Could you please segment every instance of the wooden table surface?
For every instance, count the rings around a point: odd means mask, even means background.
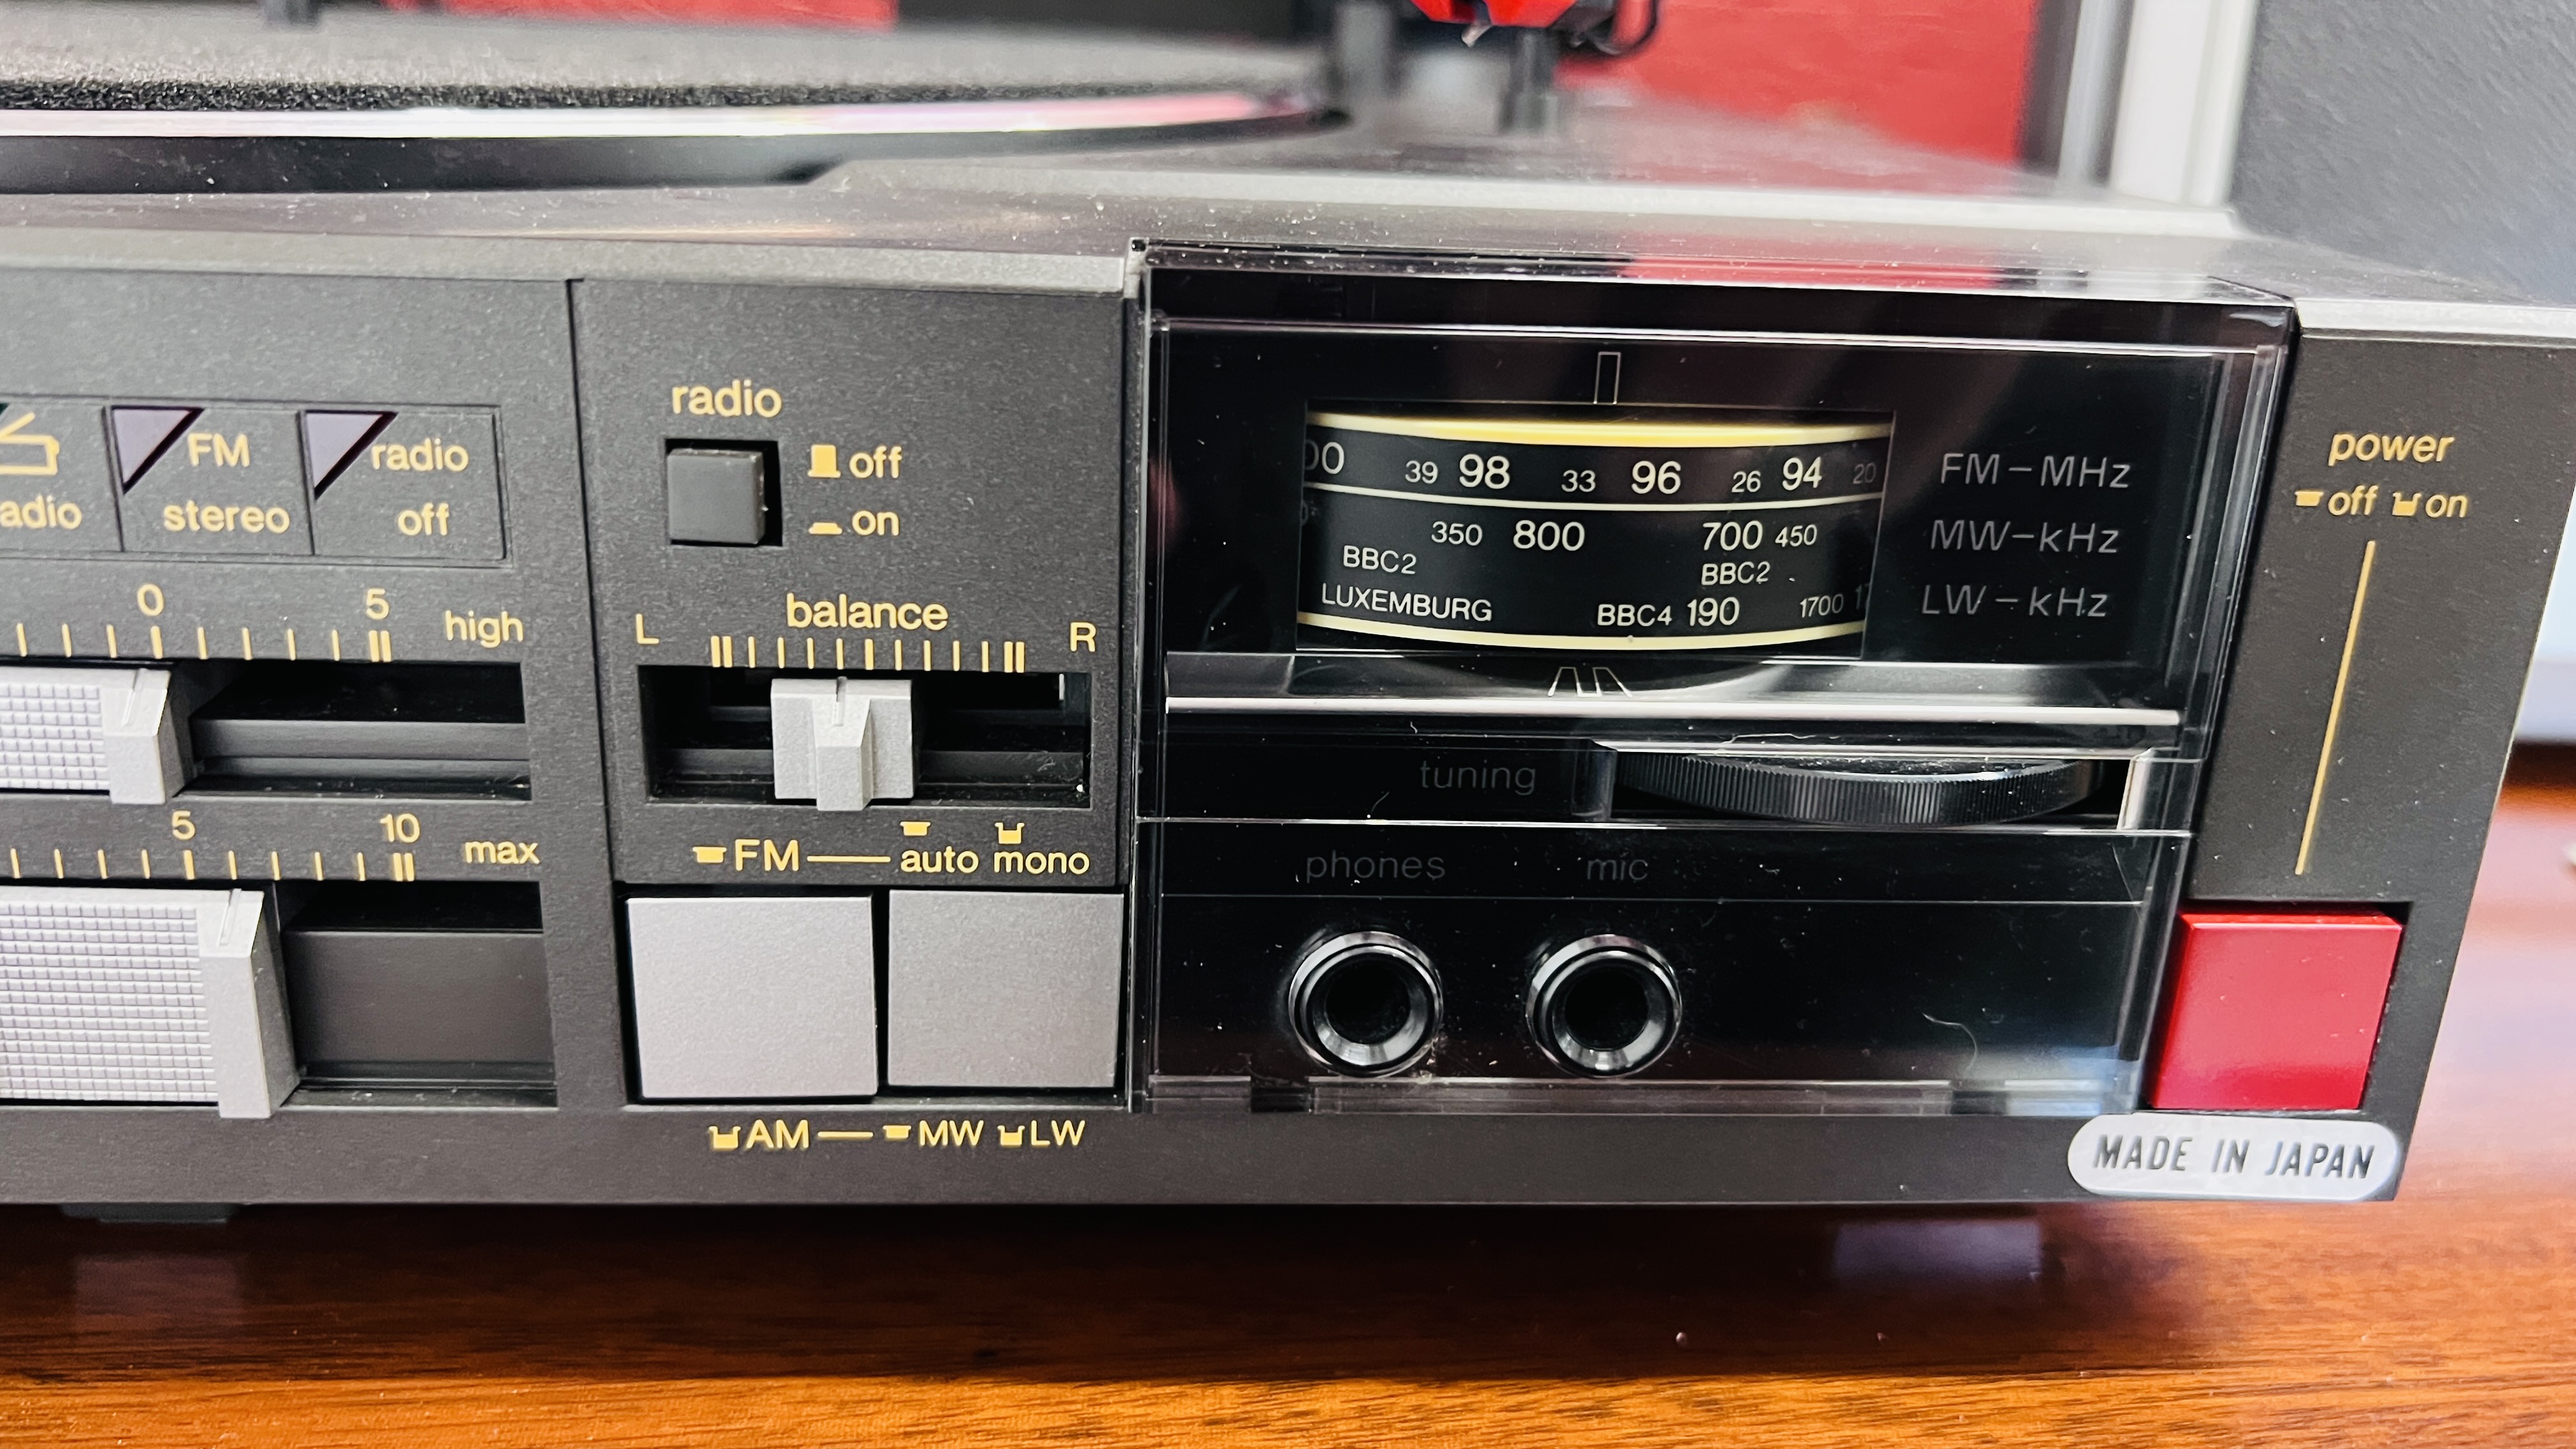
[[[2104,1203],[2005,1213],[1695,1210],[1569,1211],[255,1210],[222,1227],[104,1226],[33,1208],[0,1208],[0,1440],[43,1444],[660,1445],[1089,1441],[1252,1445],[1569,1444],[2576,1445],[2576,1048],[2576,772],[2560,763],[2516,784],[2498,821],[2402,1198],[2365,1207]]]

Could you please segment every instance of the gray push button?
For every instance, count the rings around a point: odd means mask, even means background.
[[[823,811],[856,811],[879,799],[909,799],[915,789],[910,680],[778,679],[771,683],[773,790],[780,800],[814,800]]]
[[[288,411],[238,408],[116,407],[110,410],[122,495],[124,533],[129,550],[187,553],[310,554],[306,492],[294,413]]]
[[[312,484],[315,552],[331,556],[497,560],[504,554],[492,419],[483,412],[405,410],[398,412],[308,412],[303,415],[304,442]]]
[[[872,901],[865,897],[637,898],[627,905],[634,1018],[641,1088],[647,1099],[793,1099],[870,1096],[878,1089]]]
[[[113,551],[120,546],[115,500],[101,429],[99,404],[33,399],[0,404],[0,551],[39,553]]]
[[[1122,896],[985,892],[895,891],[888,896],[887,1081],[898,1086],[981,1088],[1101,1088],[1115,1085],[1121,1018],[1123,900]]]
[[[669,541],[678,543],[754,546],[765,540],[768,522],[766,459],[756,450],[674,448],[665,457]]]

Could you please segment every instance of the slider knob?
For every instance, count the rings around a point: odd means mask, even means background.
[[[1950,757],[1804,756],[1647,752],[1619,753],[1619,784],[1718,812],[1801,822],[1864,825],[1965,825],[2025,819],[2069,807],[2093,793],[2101,778],[2101,763],[2093,760]]]
[[[780,800],[814,800],[819,810],[830,812],[860,811],[877,800],[910,798],[916,789],[911,682],[906,680],[779,678],[770,683],[773,794]]]
[[[104,794],[112,804],[161,804],[183,788],[189,772],[186,743],[186,702],[167,669],[10,666],[0,670],[0,790]]]

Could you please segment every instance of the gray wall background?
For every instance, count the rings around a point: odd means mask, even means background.
[[[2539,299],[2576,304],[2576,5],[2538,0],[2264,0],[2259,9],[2234,194],[2242,217],[2255,228],[2496,284]]]
[[[2543,0],[2261,0],[2245,103],[2234,196],[2241,217],[2255,229],[2489,283],[2531,298],[2576,305],[2576,4]],[[2576,560],[2563,552],[2524,717],[2524,735],[2576,740]]]

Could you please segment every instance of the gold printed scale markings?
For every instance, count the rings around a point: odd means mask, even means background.
[[[761,384],[753,377],[726,379],[716,383],[675,383],[670,390],[670,414],[677,416],[740,418],[744,417],[775,418],[783,411],[783,396],[778,389]]]
[[[989,853],[957,846],[905,848],[896,853],[807,851],[802,839],[740,838],[721,843],[688,845],[692,864],[738,873],[800,873],[806,865],[894,866],[906,875],[976,875],[986,870],[1005,875],[1087,877],[1095,864],[1087,852],[1027,847],[1027,823],[994,821],[995,846]],[[905,839],[929,837],[934,822],[927,820],[899,821]]]
[[[2332,516],[2450,519],[2468,517],[2471,503],[2469,494],[2425,489],[2410,491],[2381,481],[2332,490],[2320,487],[2293,489],[2292,500],[2297,509],[2323,508]],[[2432,433],[2354,431],[2334,433],[2328,444],[2327,468],[2367,463],[2384,468],[2442,467],[2458,436]],[[2386,513],[2379,511],[2385,489]]]
[[[1029,673],[1029,643],[1024,640],[947,640],[944,650],[936,638],[819,638],[807,636],[709,634],[706,638],[706,664],[716,669],[823,668],[826,657],[834,670],[941,672]],[[1096,652],[1096,635],[1091,624],[1076,624],[1077,649]],[[948,617],[939,605],[925,606],[920,617],[928,628],[943,628]],[[661,638],[645,634],[639,615],[635,642],[645,646],[659,645]]]
[[[800,871],[806,860],[800,840],[790,839],[783,843],[768,838],[738,838],[725,845],[691,845],[692,858],[696,864],[722,866],[730,862],[731,869],[737,873],[753,869],[768,873]]]
[[[1005,1123],[985,1119],[925,1118],[912,1123],[886,1123],[876,1128],[813,1129],[809,1119],[753,1118],[745,1122],[704,1124],[707,1149],[715,1153],[808,1152],[816,1143],[868,1143],[905,1144],[924,1149],[978,1150],[988,1145],[1011,1150],[1073,1149],[1084,1145],[1088,1119],[1030,1119]]]
[[[0,635],[0,651],[14,643],[17,658],[35,657],[39,652],[69,658],[88,656],[115,659],[138,657],[135,645],[144,644],[153,659],[164,659],[193,645],[195,659],[210,660],[215,656],[217,639],[224,640],[226,656],[251,661],[261,658],[302,659],[306,646],[294,627],[282,627],[274,634],[256,633],[247,625],[232,631],[200,625],[173,625],[182,633],[171,639],[160,624],[143,625],[141,640],[112,623],[78,624],[66,621],[50,626],[17,620],[6,635]],[[391,629],[368,628],[364,632],[368,663],[392,663],[396,657]],[[325,626],[321,631],[327,639],[330,659],[344,659],[343,631]],[[145,592],[157,598],[156,586],[145,585]],[[524,624],[511,638],[524,639]],[[93,639],[99,645],[94,651],[88,647]]]
[[[878,479],[892,481],[901,480],[905,449],[901,445],[854,445],[845,449],[837,443],[813,443],[808,446],[805,479],[813,481]],[[820,519],[807,525],[806,534],[818,537],[899,537],[902,523],[896,511],[862,506],[845,517]]]
[[[861,509],[850,515],[847,524],[834,520],[822,520],[809,524],[806,531],[811,536],[826,537],[849,536],[900,536],[900,517],[895,511]]]
[[[742,838],[718,845],[693,844],[689,847],[693,864],[728,868],[737,873],[756,870],[763,873],[796,872],[806,863],[823,864],[881,865],[891,863],[893,856],[885,854],[805,852],[801,840],[778,841],[765,838]]]
[[[2471,500],[2468,494],[2388,489],[2383,500],[2383,485],[2369,483],[2331,492],[2321,489],[2294,489],[2293,504],[2302,509],[2322,507],[2334,517],[2378,517],[2443,519],[2467,518],[2471,511]],[[2384,515],[2380,506],[2384,500],[2387,506]]]
[[[61,446],[58,437],[24,431],[37,417],[33,412],[22,412],[0,427],[0,475],[52,477],[59,473]],[[80,520],[77,506],[71,506],[71,519],[58,525],[67,529],[78,528]]]
[[[828,480],[844,478],[862,480],[875,478],[900,479],[905,449],[900,445],[853,446],[847,450],[846,459],[840,445],[828,443],[809,444],[807,478]]]
[[[2351,603],[2343,644],[2293,874],[2304,876],[2308,871],[2334,757],[2357,644],[2363,622],[2367,594],[2376,557],[2376,540],[2366,541]]]
[[[211,875],[220,859],[223,879],[242,880],[246,856],[251,879],[296,879],[413,882],[419,879],[415,852],[385,851],[377,867],[365,851],[350,852],[345,858],[326,851],[221,849],[202,845],[164,850],[157,857],[151,847],[114,855],[105,847],[58,846],[6,847],[11,879],[43,878],[48,864],[53,879],[72,879],[75,871],[100,879],[166,880],[174,866],[182,880],[198,881],[201,871]],[[185,838],[197,838],[194,823],[189,821]]]
[[[320,638],[334,660],[344,660],[354,641],[326,624],[306,628],[300,638],[290,623],[268,629],[202,624],[172,624],[179,637],[167,637],[160,624],[144,624],[142,634],[156,660],[192,646],[203,661],[219,653],[244,660],[301,660]],[[60,621],[50,627],[16,618],[10,633],[0,638],[0,651],[14,641],[20,658],[57,652],[68,659],[90,652],[90,642],[98,642],[98,654],[116,660],[132,653],[138,641],[133,623],[120,635],[115,624]],[[487,650],[528,643],[528,622],[505,608],[492,615],[468,610],[461,614],[447,610],[437,634],[445,642]],[[393,629],[366,629],[366,663],[385,666],[395,662]],[[158,585],[147,585],[136,593],[145,615],[159,614],[165,606]],[[636,640],[659,646],[659,640],[640,636],[645,623],[636,615]]]

